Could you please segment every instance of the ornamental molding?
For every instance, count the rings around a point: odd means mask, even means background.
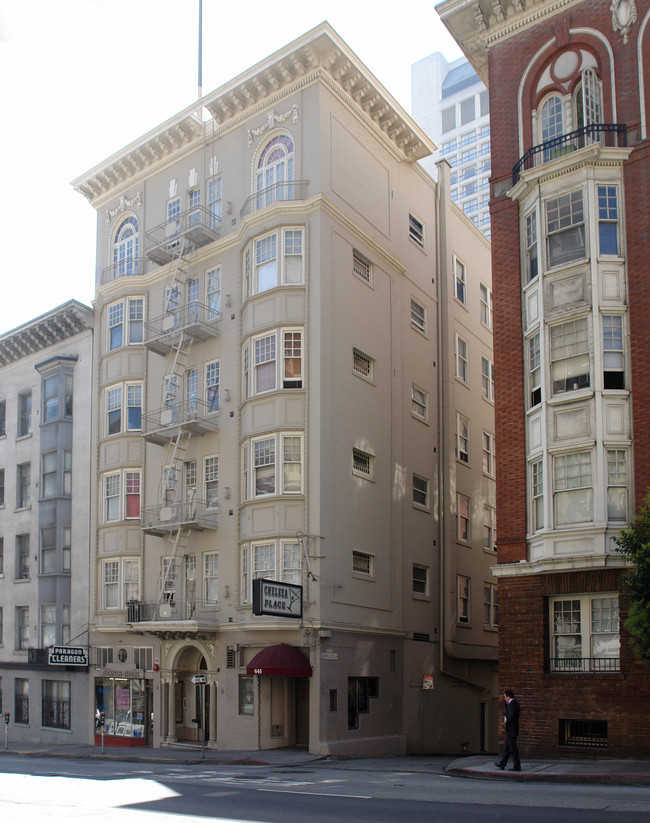
[[[297,124],[299,120],[299,108],[298,104],[293,104],[290,109],[282,114],[276,114],[274,110],[268,113],[266,122],[261,126],[257,128],[248,129],[248,147],[251,148],[254,142],[254,138],[262,135],[274,128],[276,124],[284,123],[291,118],[292,124]]]
[[[637,19],[637,12],[635,0],[612,0],[610,8],[612,15],[612,27],[614,32],[620,32],[623,40],[623,44],[627,44],[630,31]]]
[[[122,195],[120,196],[118,205],[115,208],[106,210],[105,221],[106,225],[109,225],[112,219],[125,211],[134,207],[138,209],[142,209],[142,193],[140,190],[135,196],[129,199]]]

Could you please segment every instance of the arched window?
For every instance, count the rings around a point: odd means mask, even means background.
[[[113,247],[114,269],[114,277],[130,276],[139,274],[138,267],[138,253],[139,243],[137,218],[133,216],[128,216],[121,222],[115,233]]]
[[[563,131],[563,107],[562,98],[558,95],[553,95],[546,100],[542,106],[540,113],[541,135],[541,142],[545,142],[555,137],[562,135]]]
[[[293,200],[294,162],[294,146],[292,138],[285,134],[278,134],[269,140],[260,155],[257,166],[256,175],[257,209],[278,201]]]
[[[580,83],[577,87],[575,95],[576,124],[577,128],[580,128],[602,122],[602,113],[600,81],[595,73],[592,69],[588,68],[582,74]]]

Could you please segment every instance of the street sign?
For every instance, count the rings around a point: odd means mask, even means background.
[[[193,685],[207,685],[207,675],[203,674],[197,674],[191,677],[191,681]]]

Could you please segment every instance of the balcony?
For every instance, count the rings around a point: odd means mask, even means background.
[[[142,276],[145,272],[146,258],[134,258],[124,259],[104,268],[100,280],[100,285],[103,286],[117,279],[124,277]]]
[[[544,164],[590,145],[599,144],[604,147],[626,147],[626,126],[622,124],[591,124],[564,135],[555,137],[529,149],[519,160],[513,168],[512,177],[512,186],[516,184],[522,171]]]
[[[208,529],[213,530],[217,528],[218,509],[214,506],[208,506],[208,502],[201,500],[191,500],[158,505],[142,508],[142,528],[145,533],[160,536],[185,528],[201,531]]]
[[[186,240],[193,247],[202,247],[212,242],[218,238],[219,219],[204,206],[196,206],[178,215],[173,219],[160,224],[146,233],[147,240],[149,244],[146,250],[146,256],[156,264],[161,265],[168,263],[179,255],[183,247],[182,241]]]
[[[163,602],[130,601],[126,607],[126,621],[135,631],[166,632],[175,630],[185,632],[216,628],[218,622],[217,617],[217,603],[213,601],[207,601],[191,599],[185,600],[168,599]]]
[[[197,302],[191,302],[176,306],[163,314],[145,323],[145,346],[152,351],[164,355],[168,354],[172,347],[177,346],[181,341],[183,336],[192,337],[195,341],[199,341],[218,336],[220,313],[214,309]]]
[[[554,673],[558,672],[568,674],[578,673],[601,674],[620,673],[620,658],[616,657],[608,657],[606,658],[552,658],[547,661],[548,666],[546,670]]]
[[[181,431],[201,434],[218,431],[218,409],[209,407],[208,403],[197,400],[190,400],[185,402],[174,404],[151,412],[143,416],[143,435],[146,441],[159,445],[163,445],[176,438]]]
[[[248,197],[240,211],[240,217],[243,217],[256,211],[278,202],[282,202],[298,200],[304,200],[307,196],[309,180],[296,180],[287,182],[280,182],[264,189],[258,191]]]

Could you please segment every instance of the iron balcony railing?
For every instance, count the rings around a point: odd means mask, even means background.
[[[292,180],[294,181],[280,182],[260,190],[249,196],[240,210],[240,216],[243,217],[247,215],[277,202],[283,202],[297,200],[304,200],[307,196],[309,180]]]
[[[143,508],[141,515],[142,528],[147,533],[161,535],[183,528],[188,528],[198,530],[217,529],[218,507],[208,505],[207,501],[195,499],[191,501],[183,501],[160,504]]]
[[[197,434],[218,431],[218,407],[196,399],[183,402],[175,402],[164,407],[143,415],[143,436],[147,441],[163,445],[176,436],[180,429]]]
[[[217,605],[216,601],[188,599],[178,600],[172,597],[161,602],[154,602],[132,601],[126,604],[126,622],[130,624],[157,622],[178,622],[193,621],[205,625],[217,625]]]
[[[146,258],[140,257],[138,258],[127,258],[114,263],[104,268],[100,280],[100,285],[105,285],[119,278],[145,275]]]
[[[587,146],[599,143],[606,147],[625,147],[627,143],[626,136],[626,126],[622,124],[591,124],[569,133],[552,138],[529,149],[519,160],[513,168],[512,177],[512,186],[516,184],[522,171],[551,161]]]
[[[188,241],[193,247],[202,247],[218,239],[220,218],[208,209],[202,206],[195,206],[156,226],[146,233],[148,244],[146,251],[146,256],[159,265],[164,265],[179,255],[183,247],[183,240]]]
[[[144,342],[146,347],[161,354],[166,354],[174,344],[178,344],[182,335],[187,335],[197,340],[203,340],[217,336],[219,332],[220,312],[215,309],[200,303],[192,301],[187,303],[180,304],[168,310],[164,314],[154,318],[145,323],[145,338]]]
[[[616,673],[620,671],[620,658],[611,657],[609,658],[551,658],[548,662],[548,670],[551,672],[574,673]]]

